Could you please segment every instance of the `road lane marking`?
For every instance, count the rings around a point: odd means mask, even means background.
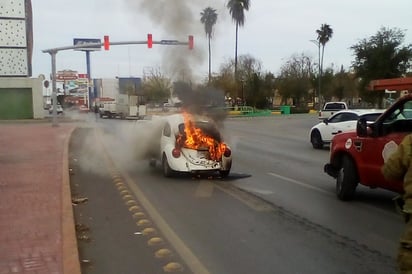
[[[250,208],[258,212],[268,212],[273,211],[275,210],[273,206],[259,197],[242,189],[232,185],[215,184],[215,187],[222,191],[223,192],[231,196],[244,204]]]
[[[287,181],[303,187],[317,191],[326,194],[331,197],[335,196],[335,194],[314,186],[289,178],[278,174],[272,173],[267,173],[270,175],[274,177],[276,177],[285,181]],[[396,213],[390,212],[387,211],[378,207],[375,207],[368,204],[360,203],[356,205],[370,211],[371,210],[377,211],[384,215],[393,219],[394,218],[399,219],[399,217]]]
[[[326,194],[330,196],[334,196],[331,193],[318,187],[308,184],[302,182],[291,178],[287,177],[274,173],[271,172],[267,174],[271,176],[272,176],[294,184],[304,187],[308,189],[314,190],[321,193]]]

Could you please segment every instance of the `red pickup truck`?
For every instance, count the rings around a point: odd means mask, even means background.
[[[412,94],[408,94],[400,98],[372,123],[368,123],[365,119],[359,119],[357,123],[357,127],[356,131],[342,133],[335,136],[332,140],[330,148],[330,160],[324,167],[324,171],[329,175],[336,179],[336,193],[338,198],[342,200],[348,200],[353,199],[355,195],[356,187],[360,184],[374,188],[382,188],[399,193],[403,192],[402,181],[386,181],[381,172],[381,168],[384,162],[397,147],[405,135],[412,133]]]

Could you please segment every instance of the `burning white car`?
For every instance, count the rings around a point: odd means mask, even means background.
[[[161,162],[164,176],[169,177],[179,172],[186,173],[219,172],[221,177],[227,177],[230,172],[232,161],[231,149],[223,140],[218,130],[213,121],[186,113],[181,113],[164,117],[165,121],[161,134],[160,141],[160,149],[158,158]],[[155,160],[151,159],[151,163],[154,164]]]

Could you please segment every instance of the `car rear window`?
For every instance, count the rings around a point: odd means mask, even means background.
[[[327,104],[326,104],[324,109],[327,110],[335,110],[340,109],[338,110],[345,109],[345,105],[342,103],[329,103]]]

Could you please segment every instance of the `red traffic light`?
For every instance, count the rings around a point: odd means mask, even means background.
[[[194,46],[194,40],[193,35],[189,35],[189,40],[188,45],[190,50],[192,50]]]
[[[152,48],[153,42],[152,38],[152,34],[148,34],[147,37],[147,44],[148,48]]]
[[[105,35],[107,36],[104,36],[104,48],[105,50],[109,50],[110,47],[109,36]]]

